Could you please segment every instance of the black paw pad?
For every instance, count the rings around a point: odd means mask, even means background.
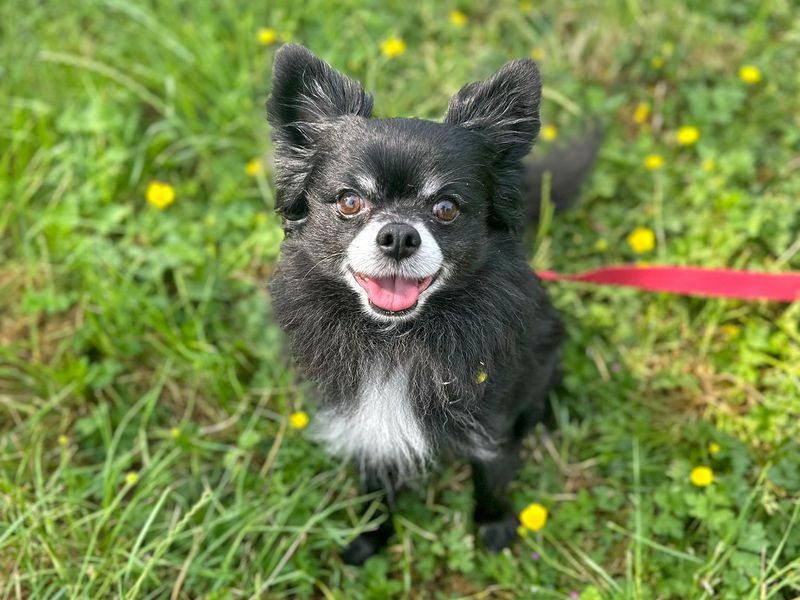
[[[481,523],[478,530],[483,545],[487,550],[494,553],[498,552],[511,545],[516,538],[519,522],[516,516],[512,515],[499,520]]]
[[[370,557],[377,553],[380,549],[381,545],[375,538],[367,533],[363,533],[356,538],[343,550],[341,555],[344,562],[349,565],[360,566]]]

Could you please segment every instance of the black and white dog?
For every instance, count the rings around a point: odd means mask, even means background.
[[[270,287],[275,315],[286,333],[297,365],[319,390],[321,405],[314,434],[333,454],[355,463],[366,491],[383,490],[390,514],[398,487],[441,456],[462,457],[471,461],[475,490],[475,520],[485,547],[498,551],[514,539],[519,521],[506,496],[506,486],[516,473],[521,437],[544,416],[548,391],[557,379],[560,345],[564,336],[559,318],[526,261],[520,232],[538,210],[539,185],[545,165],[554,166],[553,195],[558,204],[571,197],[594,158],[596,143],[565,167],[557,154],[527,170],[522,163],[539,131],[540,76],[531,60],[510,61],[488,80],[465,85],[451,100],[443,123],[414,119],[371,119],[372,99],[358,83],[342,75],[301,46],[284,45],[275,58],[268,116],[273,129],[278,210],[284,219],[286,236],[279,265]],[[387,543],[394,526],[389,517],[377,530],[361,534],[344,551],[345,562],[360,564]]]

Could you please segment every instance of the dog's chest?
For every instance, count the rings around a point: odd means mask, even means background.
[[[329,408],[320,413],[314,437],[325,445],[330,453],[355,461],[362,467],[395,467],[402,471],[413,470],[429,459],[430,447],[414,409],[409,382],[408,369],[400,367],[389,368],[379,364],[359,387],[356,402],[346,409]]]

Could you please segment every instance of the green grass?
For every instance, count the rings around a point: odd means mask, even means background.
[[[394,545],[360,570],[343,566],[336,556],[342,545],[381,516],[379,510],[362,519],[354,476],[286,424],[291,410],[314,412],[312,394],[298,383],[271,316],[265,286],[279,249],[264,109],[274,45],[258,45],[258,28],[273,27],[282,38],[303,43],[377,93],[376,113],[438,118],[457,87],[537,48],[545,80],[544,121],[559,128],[558,144],[597,114],[608,128],[599,164],[579,208],[544,225],[530,242],[535,266],[565,271],[635,261],[800,271],[800,131],[799,24],[791,0],[675,3],[603,2],[488,2],[363,4],[355,1],[147,3],[90,0],[86,2],[0,3],[0,598],[472,597],[477,598],[662,598],[782,599],[800,596],[800,306],[687,298],[570,284],[547,284],[568,325],[565,391],[555,399],[560,431],[531,440],[524,470],[512,490],[516,507],[539,501],[551,511],[546,527],[497,556],[475,546],[470,523],[470,475],[462,463],[445,467],[402,498]],[[176,202],[161,212],[145,202],[145,189],[155,179],[175,186]],[[656,248],[634,255],[625,238],[639,225],[656,231]],[[404,38],[408,51],[393,60],[380,55],[380,42],[392,34]],[[688,472],[700,464],[713,467],[716,481],[706,489],[691,486]],[[683,124],[699,128],[698,144],[679,148],[673,134]],[[741,64],[758,65],[764,81],[748,86],[737,77]],[[642,166],[648,153],[662,154],[666,165],[653,173]],[[639,101],[653,108],[645,125],[632,119]],[[470,18],[460,29],[447,16],[457,6]],[[255,178],[244,171],[254,157],[265,166]]]

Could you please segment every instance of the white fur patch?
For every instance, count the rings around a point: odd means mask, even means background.
[[[325,445],[329,453],[355,462],[362,470],[367,467],[378,468],[393,466],[399,469],[401,475],[406,475],[421,469],[430,457],[431,450],[414,412],[409,394],[408,372],[404,369],[399,368],[387,374],[380,365],[361,385],[356,406],[347,412],[331,409],[323,411],[317,420],[318,425],[311,431],[314,438]]]
[[[440,247],[427,227],[421,223],[408,223],[416,228],[420,236],[421,242],[415,253],[399,262],[395,261],[391,258],[386,256],[377,244],[378,233],[384,225],[396,221],[393,219],[382,218],[373,220],[366,224],[350,244],[347,251],[347,261],[351,269],[356,272],[375,277],[381,277],[395,275],[411,279],[420,279],[434,275],[441,269],[443,257]]]

